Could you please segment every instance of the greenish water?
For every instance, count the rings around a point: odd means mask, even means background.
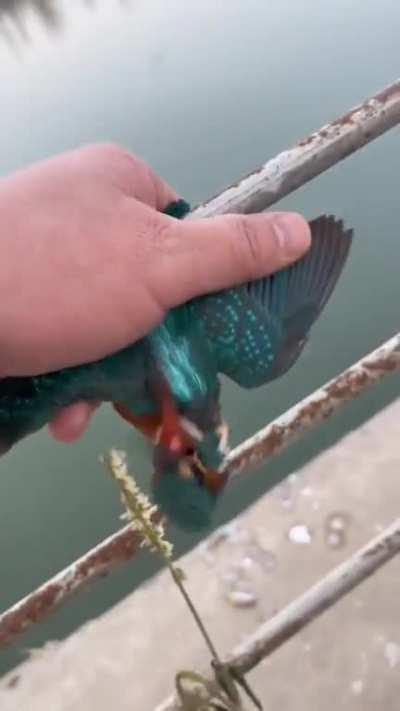
[[[190,3],[176,0],[77,2],[52,3],[60,10],[38,15],[39,2],[0,2],[0,104],[1,108],[0,171],[2,175],[42,157],[91,141],[116,141],[141,154],[193,204],[207,198],[276,153],[393,80],[400,74],[399,53],[400,6],[396,0],[333,0],[329,4],[314,0],[263,2],[259,0]],[[223,391],[224,409],[232,428],[232,441],[236,443],[393,334],[399,327],[399,129],[395,130],[280,203],[280,207],[298,210],[311,217],[326,211],[341,215],[355,230],[356,237],[351,259],[343,278],[300,363],[281,381],[255,392],[246,392],[227,382]],[[114,444],[128,450],[133,468],[146,480],[150,472],[147,445],[104,406],[79,444],[67,447],[54,443],[44,432],[26,441],[0,462],[0,609],[6,608],[118,527],[119,505],[116,493],[97,461],[99,452]],[[356,426],[400,393],[400,377],[392,377],[348,406],[344,411],[253,476],[236,482],[223,497],[215,524],[228,520],[266,489],[351,428]],[[1,670],[21,659],[26,649],[65,635],[83,621],[102,612],[155,570],[155,563],[145,555],[82,594],[0,656]],[[173,535],[179,550],[192,546],[196,539],[175,531]]]

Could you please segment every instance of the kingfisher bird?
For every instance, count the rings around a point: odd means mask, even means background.
[[[283,375],[296,362],[306,343],[310,329],[324,307],[341,273],[350,249],[353,232],[332,216],[323,215],[310,222],[311,246],[307,254],[292,265],[264,278],[194,299],[169,311],[162,322],[146,336],[125,348],[100,360],[31,377],[9,377],[0,381],[0,453],[4,454],[19,440],[43,427],[63,408],[80,400],[112,402],[117,413],[148,437],[154,445],[153,495],[157,504],[182,528],[196,530],[209,525],[218,495],[228,480],[221,467],[228,452],[228,426],[222,417],[220,406],[220,374],[224,374],[244,388],[258,387]],[[191,210],[187,202],[178,200],[165,208],[166,214],[181,219]]]

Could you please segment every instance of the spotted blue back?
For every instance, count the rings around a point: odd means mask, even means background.
[[[309,252],[295,264],[271,276],[231,289],[194,300],[190,305],[192,316],[201,326],[209,348],[215,359],[218,371],[227,375],[243,387],[250,388],[259,386],[282,375],[295,363],[305,345],[311,327],[325,305],[340,275],[349,252],[353,231],[344,229],[343,223],[330,216],[322,216],[310,223],[312,242]]]

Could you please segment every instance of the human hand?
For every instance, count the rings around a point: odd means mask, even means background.
[[[196,296],[260,277],[284,267],[301,256],[310,245],[309,227],[303,217],[290,213],[272,213],[247,216],[227,215],[208,219],[179,221],[162,214],[161,210],[178,196],[145,162],[121,148],[111,145],[91,145],[55,157],[0,180],[0,289],[1,377],[37,374],[101,358],[137,340],[160,322],[169,309]],[[70,442],[82,433],[89,420],[93,407],[84,402],[65,409],[49,426],[54,437]]]

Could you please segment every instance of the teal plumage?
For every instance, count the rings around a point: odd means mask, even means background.
[[[159,368],[168,382],[174,398],[183,406],[204,399],[213,391],[217,390],[217,377],[216,362],[212,351],[204,342],[203,331],[194,317],[188,304],[174,309],[168,314],[161,325],[148,336],[149,349],[158,363]]]
[[[245,388],[257,387],[284,374],[298,358],[307,340],[310,328],[327,302],[345,263],[353,233],[332,217],[323,216],[311,222],[312,245],[306,256],[295,264],[271,276],[234,288],[197,298],[169,312],[162,323],[147,336],[128,347],[99,361],[30,378],[6,378],[0,382],[0,451],[4,453],[18,440],[39,429],[53,418],[61,408],[82,399],[118,402],[138,418],[162,414],[166,392],[170,403],[170,414],[175,408],[184,443],[174,450],[156,430],[154,494],[158,502],[183,526],[194,528],[207,524],[215,503],[215,493],[225,483],[218,471],[226,451],[226,432],[221,418],[219,402],[219,374],[223,373]],[[165,213],[181,219],[189,210],[188,204],[181,200],[167,207]],[[207,478],[207,470],[214,473]]]

